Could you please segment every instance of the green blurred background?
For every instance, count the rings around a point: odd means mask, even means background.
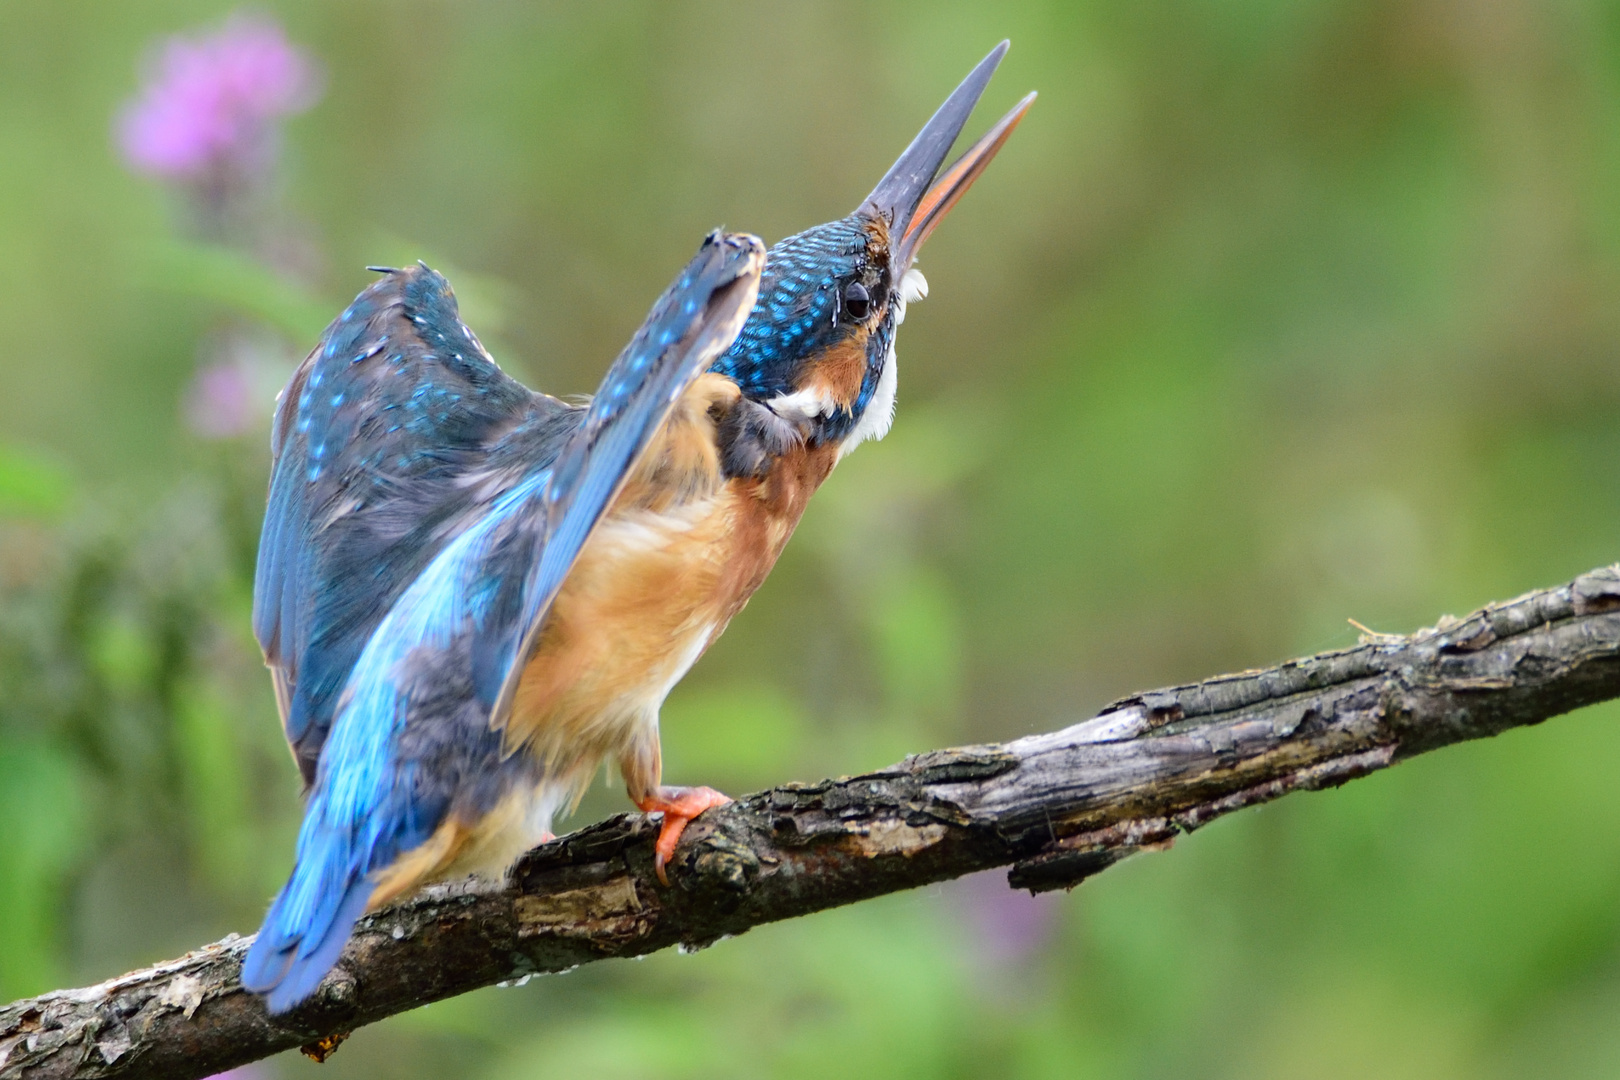
[[[361,267],[421,257],[451,274],[468,320],[511,371],[554,393],[587,393],[663,284],[715,224],[777,238],[851,210],[960,76],[1001,36],[1014,42],[974,132],[1031,87],[1042,97],[1009,146],[924,252],[932,292],[901,333],[902,397],[893,434],[847,461],[816,501],[768,585],[670,699],[664,718],[667,776],[735,791],[879,766],[915,750],[1056,728],[1127,692],[1353,643],[1347,619],[1398,632],[1611,562],[1620,543],[1620,4],[1590,0],[1140,0],[1130,3],[267,3],[258,8],[323,65],[324,97],[289,122],[258,211],[274,244],[204,245],[179,193],[124,166],[111,120],[164,35],[221,25],[230,4],[0,3],[0,951],[0,1000],[106,977],[255,925],[291,862],[298,788],[247,622],[273,390],[325,323],[370,277]],[[360,1031],[319,1074],[334,1077],[1614,1077],[1620,1067],[1620,714],[1606,706],[1226,820],[1065,895],[1028,898],[993,874],[757,931],[694,956],[669,954],[471,994]],[[225,341],[255,374],[248,431],[218,439],[187,422],[187,399]],[[295,1055],[240,1071],[260,1080],[314,1069]],[[626,808],[616,785],[596,790],[577,820]]]

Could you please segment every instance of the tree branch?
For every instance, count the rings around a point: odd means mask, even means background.
[[[1126,698],[1085,723],[1012,742],[930,752],[863,776],[778,787],[705,814],[687,831],[667,889],[656,884],[651,865],[655,827],[639,816],[621,815],[539,848],[524,857],[504,890],[444,886],[363,920],[340,963],[310,1003],[274,1020],[237,980],[248,939],[232,936],[177,960],[84,989],[59,991],[0,1008],[0,1078],[201,1077],[498,981],[565,970],[595,959],[644,955],[679,943],[698,947],[767,923],[1010,863],[1010,884],[1036,890],[1070,887],[1139,849],[1155,850],[1225,813],[1296,791],[1337,785],[1418,753],[1530,724],[1620,694],[1620,567],[1609,567],[1409,636],[1368,635],[1358,647]]]

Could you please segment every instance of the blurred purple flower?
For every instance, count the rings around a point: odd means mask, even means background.
[[[225,1072],[211,1076],[206,1080],[268,1080],[269,1075],[260,1063],[250,1063]]]
[[[1008,887],[1004,871],[987,871],[960,879],[953,886],[960,919],[965,923],[966,937],[973,944],[974,958],[985,967],[995,969],[1018,967],[1031,960],[1045,947],[1053,932],[1060,909],[1060,895],[1052,893],[1033,894]]]
[[[317,67],[307,53],[289,43],[279,25],[264,17],[236,14],[214,33],[169,38],[157,53],[139,95],[123,107],[117,121],[118,142],[130,166],[137,171],[167,179],[194,180],[222,170],[250,171],[265,164],[273,148],[275,120],[308,108],[318,99],[321,88]]]
[[[202,367],[196,372],[186,393],[184,410],[187,423],[193,432],[205,438],[227,438],[242,434],[251,429],[257,419],[254,397],[255,381],[249,368],[238,360],[225,360]]]

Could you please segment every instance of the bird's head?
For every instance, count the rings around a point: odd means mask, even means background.
[[[1035,99],[1031,92],[951,165],[940,168],[1009,46],[1004,41],[982,60],[938,110],[867,198],[851,215],[784,239],[769,250],[756,305],[734,344],[712,368],[738,383],[745,397],[806,428],[813,443],[837,443],[842,451],[887,432],[893,412],[897,374],[893,339],[910,303],[927,295],[927,282],[912,265],[923,242],[990,162]]]

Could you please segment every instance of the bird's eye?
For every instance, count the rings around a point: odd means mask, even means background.
[[[851,282],[846,288],[844,294],[844,302],[845,308],[849,315],[857,320],[863,320],[868,316],[870,309],[870,299],[867,289],[859,282]]]

